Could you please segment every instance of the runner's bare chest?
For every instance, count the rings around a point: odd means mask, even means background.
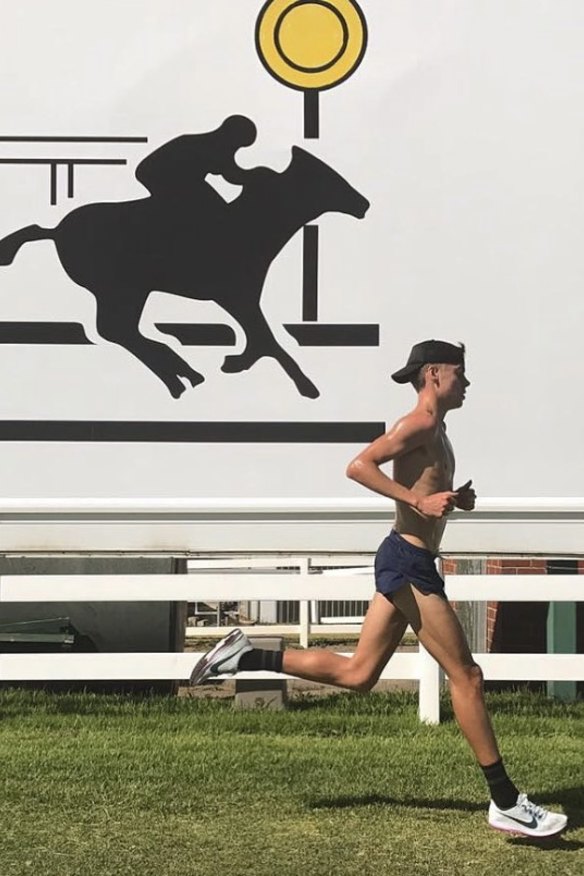
[[[453,448],[446,434],[443,424],[440,424],[427,442],[400,460],[396,460],[395,475],[398,481],[416,490],[423,495],[429,495],[433,493],[452,489],[455,463]]]
[[[428,485],[432,487],[431,492],[435,492],[452,489],[455,464],[454,452],[443,423],[437,429],[430,443],[424,448],[426,456],[423,478],[427,479]]]

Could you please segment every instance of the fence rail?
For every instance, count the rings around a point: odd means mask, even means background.
[[[352,551],[367,552],[387,534],[392,522],[393,506],[387,499],[374,497],[355,499],[200,499],[155,499],[71,498],[0,499],[0,551],[7,553],[109,553],[172,556],[199,554],[276,552],[323,553]],[[447,553],[479,553],[483,554],[522,553],[581,555],[584,536],[584,497],[520,498],[479,498],[474,513],[452,512],[441,548]]]
[[[186,575],[25,575],[0,577],[0,603],[18,602],[187,601],[300,600],[303,627],[309,629],[309,606],[311,601],[337,599],[366,600],[371,597],[371,578],[361,568],[358,574],[298,574],[286,572],[263,574],[243,573],[231,575],[202,573]],[[0,681],[159,680],[186,679],[202,653],[73,653],[69,654],[3,654],[0,659]],[[584,580],[578,575],[525,576],[521,575],[455,575],[447,578],[447,593],[455,601],[570,602],[584,601]],[[528,680],[571,681],[584,679],[584,655],[564,654],[474,654],[487,680]],[[439,666],[420,645],[417,652],[395,654],[381,675],[382,679],[419,681],[419,713],[421,721],[439,723],[441,675]],[[264,679],[283,676],[266,672],[238,673],[238,678]]]
[[[243,573],[229,576],[217,574],[176,575],[172,574],[94,575],[0,575],[0,602],[151,601],[226,602],[252,600],[296,600],[301,601],[342,599],[351,600],[369,600],[372,595],[372,578],[363,574],[300,574],[281,572],[272,574]],[[456,601],[509,601],[514,602],[553,601],[584,602],[584,578],[578,575],[498,575],[452,575],[447,577],[446,589],[450,599]]]

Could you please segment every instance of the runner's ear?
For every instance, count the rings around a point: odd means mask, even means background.
[[[439,378],[439,370],[440,372],[439,365],[432,364],[434,365],[428,365],[426,369],[426,374],[428,375],[428,379],[432,382],[438,382]]]

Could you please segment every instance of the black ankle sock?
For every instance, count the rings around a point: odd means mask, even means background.
[[[238,670],[245,671],[263,670],[277,672],[282,672],[283,652],[280,650],[273,650],[253,649],[243,654],[238,663]]]
[[[511,808],[516,804],[519,793],[519,791],[507,775],[502,759],[488,766],[481,766],[490,790],[491,796],[497,807],[501,809],[507,809]]]

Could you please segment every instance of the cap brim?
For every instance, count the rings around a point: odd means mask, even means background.
[[[399,384],[404,384],[410,382],[411,380],[419,370],[421,366],[419,365],[410,365],[402,368],[391,375],[392,380]]]

